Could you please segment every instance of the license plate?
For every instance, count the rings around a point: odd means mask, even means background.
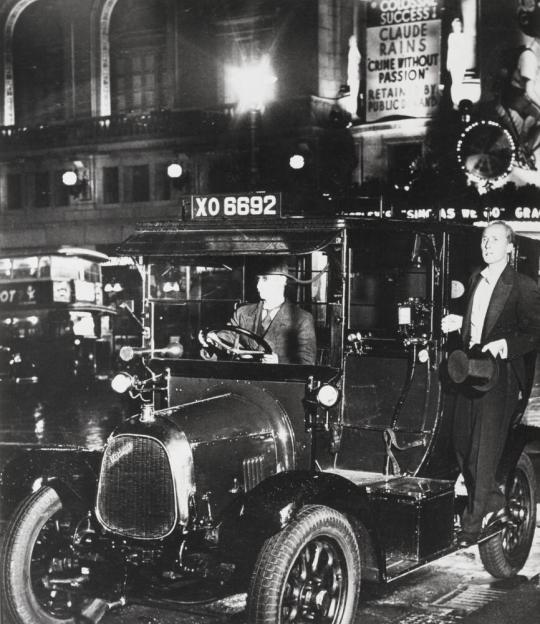
[[[281,197],[279,193],[252,193],[254,194],[231,195],[191,195],[191,219],[230,219],[252,217],[258,218],[263,217],[275,217],[280,215]]]

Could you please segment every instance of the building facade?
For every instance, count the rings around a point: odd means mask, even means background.
[[[527,39],[516,18],[522,3],[473,0],[228,0],[0,0],[0,248],[6,252],[48,249],[64,244],[92,247],[109,253],[142,219],[181,217],[181,198],[191,194],[236,193],[263,189],[284,192],[285,202],[299,202],[304,213],[323,196],[380,198],[388,188],[407,194],[412,177],[420,170],[427,185],[432,171],[449,180],[439,155],[453,150],[460,101],[488,101],[496,89],[497,51]],[[302,157],[303,168],[291,168],[291,156]],[[536,184],[537,171],[528,172],[527,182]],[[422,206],[431,202],[429,194],[419,194]],[[384,200],[390,206],[399,201],[391,194]],[[413,195],[405,203],[416,207]]]

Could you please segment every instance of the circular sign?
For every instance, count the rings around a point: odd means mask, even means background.
[[[508,176],[515,164],[515,144],[509,132],[499,123],[488,120],[480,120],[467,126],[462,133],[457,145],[458,160],[462,169],[473,182],[485,186],[492,186]]]

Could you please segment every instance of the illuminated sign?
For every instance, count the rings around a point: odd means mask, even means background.
[[[0,307],[26,306],[31,307],[42,303],[50,298],[50,286],[48,283],[32,282],[13,282],[0,284]]]
[[[429,220],[434,221],[451,221],[469,223],[479,221],[495,220],[539,222],[540,230],[540,208],[524,206],[509,207],[497,206],[488,206],[483,208],[448,207],[442,208],[387,208],[382,210],[365,210],[353,212],[357,216],[375,218],[393,218],[417,221]]]
[[[281,193],[246,193],[244,194],[200,195],[191,195],[191,218],[195,220],[200,219],[229,219],[250,217],[257,218],[280,216],[281,206]]]
[[[511,172],[515,164],[515,143],[509,132],[498,123],[491,120],[481,120],[471,124],[464,129],[457,144],[457,155],[459,164],[470,181],[477,185],[480,190],[487,190],[503,183]]]
[[[373,121],[393,115],[424,117],[433,115],[439,103],[441,21],[441,0],[373,0],[368,3],[367,16],[366,101],[366,121]]]

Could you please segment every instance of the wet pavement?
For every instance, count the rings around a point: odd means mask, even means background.
[[[540,619],[540,529],[537,529],[531,555],[526,565],[516,579],[496,581],[484,571],[476,547],[454,553],[385,586],[364,586],[357,624],[440,624],[458,622],[469,624],[532,624]],[[73,385],[54,388],[31,386],[9,389],[0,387],[0,466],[15,449],[57,445],[98,449],[102,447],[112,429],[125,417],[137,411],[135,405],[110,390],[108,382],[97,382],[89,386]],[[103,624],[173,624],[249,624],[245,618],[245,595],[239,594],[220,601],[185,605],[180,608],[164,608],[162,604],[151,606],[131,604],[119,610],[110,611],[102,619]],[[540,441],[530,443],[530,449],[540,483]]]
[[[92,450],[102,448],[112,429],[121,422],[122,418],[136,411],[136,405],[130,404],[126,398],[112,391],[108,379],[87,384],[73,382],[59,386],[43,386],[39,384],[0,386],[0,462],[2,450],[14,445],[37,446],[46,446],[55,445],[88,448]]]
[[[360,606],[355,624],[535,624],[539,621],[540,607],[540,530],[538,528],[529,561],[515,579],[496,580],[483,569],[476,546],[454,553],[385,586],[365,586],[362,591]],[[245,595],[239,594],[227,599],[200,606],[193,605],[177,610],[135,605],[128,605],[118,612],[110,611],[102,620],[103,624],[215,624],[250,624],[244,616]]]

